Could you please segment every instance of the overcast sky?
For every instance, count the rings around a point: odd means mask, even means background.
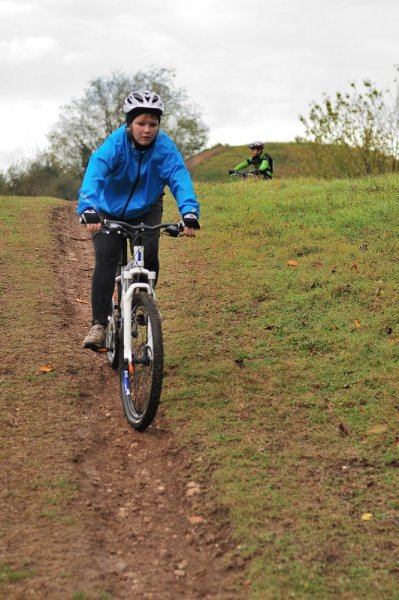
[[[290,141],[304,132],[297,115],[308,114],[310,101],[321,100],[324,92],[330,95],[348,89],[349,83],[369,78],[381,89],[392,87],[395,74],[394,65],[399,63],[399,0],[258,0],[252,3],[240,0],[25,0],[0,0],[0,169],[6,169],[14,159],[32,156],[46,145],[46,136],[59,115],[60,107],[82,96],[90,78],[121,72],[129,74],[151,67],[176,69],[176,86],[184,88],[190,99],[197,103],[210,130],[209,146],[219,143],[244,144],[257,139],[268,141]]]

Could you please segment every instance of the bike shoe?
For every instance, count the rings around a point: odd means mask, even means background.
[[[85,338],[83,342],[83,348],[88,349],[95,351],[99,351],[105,347],[105,327],[97,323],[93,325],[88,334]]]

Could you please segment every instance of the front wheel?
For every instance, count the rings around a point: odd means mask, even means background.
[[[132,363],[128,364],[123,355],[123,325],[120,334],[120,358],[119,365],[121,394],[125,415],[130,425],[137,430],[145,430],[155,418],[161,394],[163,374],[163,347],[161,318],[154,299],[146,293],[141,292],[133,296],[132,305],[131,335],[132,351]]]

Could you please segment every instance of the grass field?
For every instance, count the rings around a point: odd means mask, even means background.
[[[163,238],[158,297],[164,321],[166,361],[163,407],[180,443],[190,449],[193,460],[193,476],[211,482],[211,492],[204,501],[221,506],[220,519],[229,520],[238,555],[246,569],[246,587],[248,600],[325,599],[398,600],[399,556],[399,398],[399,320],[398,199],[399,177],[389,176],[379,178],[322,182],[317,180],[233,181],[222,184],[198,183],[197,191],[202,207],[202,230],[195,240]],[[45,258],[49,240],[41,233],[40,224],[56,201],[25,199],[16,206],[11,199],[2,199],[3,237],[8,254],[3,256],[10,277],[18,260],[24,259],[25,270],[12,281],[4,277],[1,294],[12,294],[13,302],[7,310],[13,326],[8,329],[7,351],[12,353],[29,325],[29,336],[40,338],[40,324],[31,323],[31,315],[52,290]],[[30,366],[24,366],[15,375],[13,394],[23,400]],[[167,199],[166,217],[177,216],[174,201]],[[9,565],[2,565],[0,578],[11,578]],[[17,225],[32,217],[36,230]]]
[[[192,444],[199,471],[211,473],[215,494],[230,516],[237,547],[248,566],[248,586],[250,599],[321,598],[398,598],[399,453],[399,349],[398,176],[373,179],[333,181],[301,180],[267,183],[247,180],[223,184],[201,184],[196,187],[202,203],[203,230],[193,245],[187,239],[164,253],[160,300],[165,319],[167,346],[167,383],[164,398],[170,419],[184,443]]]
[[[366,174],[365,166],[359,151],[345,146],[337,146],[317,145],[310,143],[304,143],[290,142],[286,143],[272,142],[266,142],[264,150],[272,156],[274,163],[274,179],[290,179],[296,177],[312,177],[316,176],[323,179],[331,179],[362,176]],[[227,182],[231,178],[228,174],[229,169],[233,168],[251,155],[247,145],[237,146],[217,145],[187,160],[187,164],[194,179],[199,182]],[[373,158],[374,162],[379,165],[380,170],[375,166],[372,173],[390,173],[392,169],[392,159],[376,154]],[[395,171],[399,171],[398,164]]]

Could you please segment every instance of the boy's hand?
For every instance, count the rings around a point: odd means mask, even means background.
[[[95,209],[86,209],[81,215],[81,222],[85,223],[88,231],[91,233],[94,233],[101,230],[102,225],[102,221],[100,216]]]
[[[183,216],[184,228],[184,234],[188,237],[195,237],[195,230],[199,230],[200,226],[197,215],[194,213],[187,213]]]

